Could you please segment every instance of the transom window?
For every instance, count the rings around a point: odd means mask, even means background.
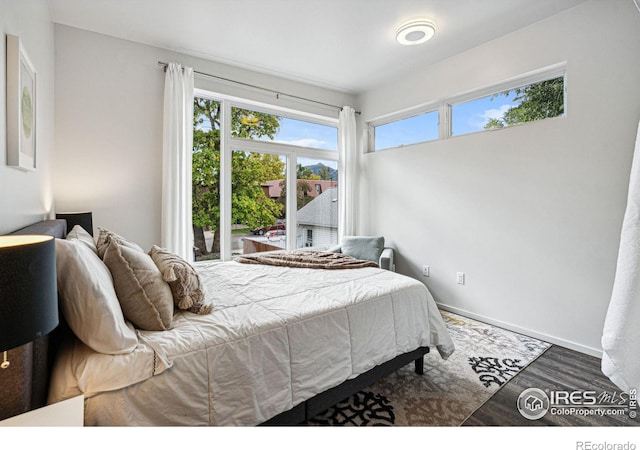
[[[491,87],[480,89],[424,106],[420,106],[381,118],[372,120],[368,124],[370,130],[369,151],[377,151],[392,148],[399,148],[412,144],[459,136],[467,134],[499,129],[534,121],[563,116],[566,112],[566,96],[565,63],[546,68],[503,82]]]

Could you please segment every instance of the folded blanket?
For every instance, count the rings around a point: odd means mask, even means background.
[[[268,252],[241,256],[235,259],[237,262],[249,264],[260,264],[278,266],[304,268],[331,269],[347,269],[369,267],[379,267],[377,263],[370,261],[360,260],[341,253],[326,252],[309,250],[298,250],[294,251],[284,251]]]

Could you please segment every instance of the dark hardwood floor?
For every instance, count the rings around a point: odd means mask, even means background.
[[[566,414],[552,414],[548,412],[540,419],[530,420],[522,416],[517,408],[517,400],[522,391],[528,388],[538,388],[548,393],[552,391],[596,391],[598,395],[602,393],[620,395],[620,391],[600,370],[600,359],[561,347],[554,345],[504,386],[486,403],[464,422],[462,426],[632,426],[640,426],[640,416],[632,420],[628,414],[613,417],[609,416]]]

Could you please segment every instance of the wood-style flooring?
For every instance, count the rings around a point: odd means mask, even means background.
[[[619,389],[601,372],[600,359],[554,345],[498,391],[495,395],[464,422],[462,426],[640,426],[640,416],[632,420],[628,415],[612,417],[573,415],[553,415],[548,412],[545,416],[537,420],[529,420],[522,416],[516,407],[518,396],[527,388],[538,388],[544,391],[592,391],[614,393],[620,393]]]

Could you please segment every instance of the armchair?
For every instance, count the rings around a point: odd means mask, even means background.
[[[326,251],[337,253],[343,253],[358,259],[372,261],[378,263],[381,269],[395,271],[394,256],[394,249],[390,247],[385,247],[385,241],[383,236],[345,236],[340,244],[330,248]]]

